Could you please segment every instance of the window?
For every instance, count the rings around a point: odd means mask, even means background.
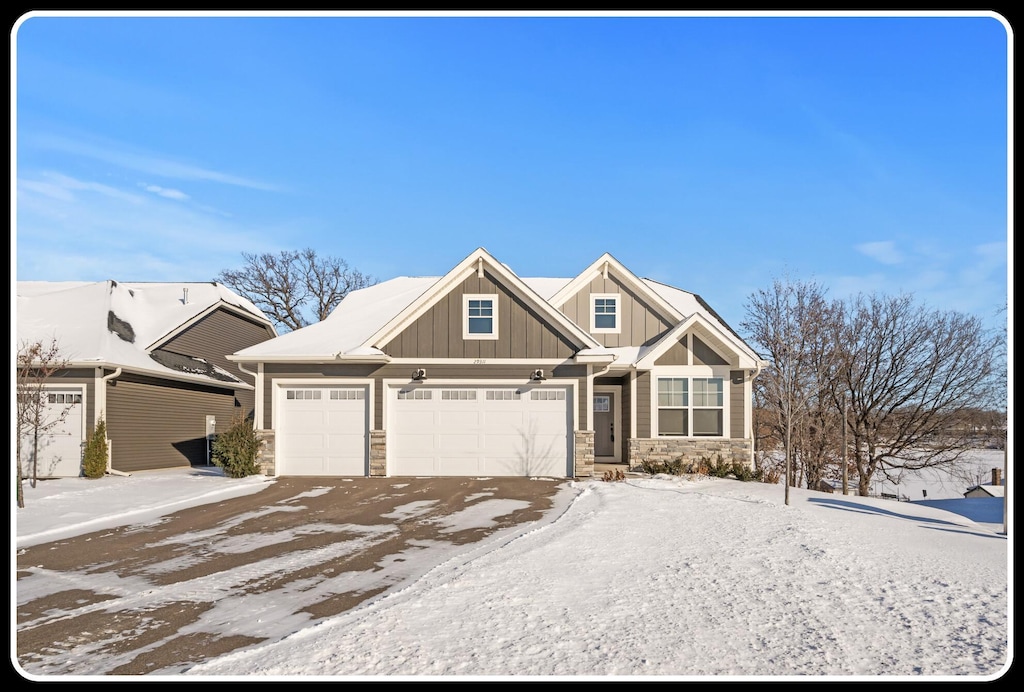
[[[724,378],[692,378],[692,398],[690,394],[691,379],[662,377],[658,381],[657,396],[658,436],[719,436],[724,436]]]
[[[591,332],[598,333],[620,333],[619,310],[620,299],[618,294],[592,294],[591,299],[592,309],[591,313],[592,317]]]
[[[531,400],[565,400],[565,390],[531,390]]]
[[[658,427],[659,435],[688,435],[688,380],[684,378],[658,378]]]
[[[497,294],[485,294],[483,295],[464,295],[464,339],[498,339],[497,318]]]
[[[432,399],[432,390],[426,389],[404,389],[398,391],[397,396],[398,400],[427,400]]]
[[[477,397],[477,390],[463,390],[447,389],[441,391],[441,400],[475,400]]]
[[[724,401],[723,378],[693,378],[693,435],[698,436],[722,436],[724,431],[723,426],[723,411]]]

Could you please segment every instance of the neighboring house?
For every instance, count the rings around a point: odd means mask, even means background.
[[[260,463],[269,475],[385,476],[538,475],[560,477],[591,476],[595,462],[638,465],[641,461],[707,457],[753,465],[751,425],[751,383],[765,364],[697,295],[637,276],[607,253],[573,278],[523,278],[479,248],[442,277],[400,277],[350,293],[324,321],[241,350],[228,358],[260,373],[256,381],[256,422],[266,442]]]
[[[1005,487],[1002,481],[1001,474],[1001,469],[997,468],[991,469],[992,477],[990,484],[981,484],[970,487],[964,494],[964,498],[985,497],[991,497],[1004,498]]]
[[[110,447],[110,471],[124,472],[207,463],[208,435],[225,430],[235,413],[252,414],[255,405],[253,375],[227,359],[226,355],[277,336],[271,323],[255,305],[219,283],[155,283],[18,281],[17,286],[17,347],[40,340],[46,346],[55,338],[68,367],[52,376],[46,383],[53,419],[67,408],[67,418],[42,439],[36,473],[40,477],[80,476],[82,444],[101,417],[105,420]],[[23,473],[32,474],[31,449],[23,451]]]

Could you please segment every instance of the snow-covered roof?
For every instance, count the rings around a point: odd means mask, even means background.
[[[1004,491],[1005,489],[1003,485],[997,485],[985,484],[983,485],[978,485],[970,487],[965,493],[965,496],[973,491],[979,490],[989,495],[989,496],[1001,498],[1005,497]]]
[[[185,325],[220,305],[246,313],[254,319],[270,326],[269,320],[254,304],[221,284],[210,282],[120,282],[109,280],[96,282],[71,281],[67,282],[17,281],[17,344],[56,340],[62,357],[72,366],[119,366],[136,372],[224,385],[251,387],[230,373],[202,359],[163,359],[163,363],[151,356],[151,352]]]
[[[428,291],[443,277],[398,277],[349,293],[325,320],[282,335],[239,351],[233,357],[239,360],[260,360],[266,358],[315,361],[334,360],[385,359],[385,354],[378,349],[367,346],[366,342],[391,320]],[[743,343],[731,328],[695,294],[647,279],[642,279],[649,289],[686,317],[698,313],[707,320],[719,324]],[[588,348],[580,352],[589,356],[612,355],[617,366],[634,363],[650,351],[650,347]],[[553,277],[527,277],[520,279],[542,299],[549,300],[573,279]]]

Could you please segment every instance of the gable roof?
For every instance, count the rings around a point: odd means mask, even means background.
[[[657,292],[652,290],[649,284],[642,280],[608,253],[604,254],[561,288],[549,300],[556,308],[561,305],[587,285],[599,274],[606,274],[610,271],[616,275],[635,291],[645,297],[667,317],[673,322],[677,322],[690,313],[686,311],[681,312]]]
[[[328,317],[322,321],[249,347],[229,356],[230,360],[252,362],[270,360],[321,362],[342,360],[352,362],[385,362],[390,359],[381,348],[442,298],[456,285],[474,272],[485,268],[575,342],[579,348],[578,361],[607,362],[614,359],[617,367],[635,364],[665,342],[665,350],[672,345],[669,338],[675,329],[669,331],[663,340],[649,346],[603,347],[583,328],[564,315],[557,307],[607,268],[639,294],[645,297],[679,325],[701,324],[740,353],[743,367],[755,367],[760,360],[756,354],[698,295],[648,279],[638,278],[607,252],[574,278],[544,277],[520,277],[482,248],[478,248],[446,274],[439,277],[398,277],[349,293]]]
[[[599,343],[585,331],[553,306],[505,265],[499,262],[483,248],[478,248],[389,321],[364,342],[365,347],[379,348],[388,342],[442,298],[454,287],[474,272],[482,275],[485,268],[497,277],[505,288],[509,289],[534,308],[554,326],[560,327],[562,332],[581,348],[598,347]]]
[[[221,387],[252,388],[225,370],[199,358],[170,358],[151,355],[160,345],[215,310],[222,308],[266,325],[271,335],[276,333],[267,317],[253,304],[221,284],[212,282],[120,282],[109,280],[96,282],[17,281],[17,337],[19,344],[56,339],[62,357],[69,361],[69,367],[118,367],[159,377],[199,382]]]

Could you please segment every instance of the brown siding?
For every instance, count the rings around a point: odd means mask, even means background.
[[[674,326],[671,320],[664,316],[643,298],[629,288],[620,280],[610,273],[607,280],[600,274],[587,286],[579,291],[560,307],[561,311],[583,329],[589,331],[591,327],[591,306],[590,296],[595,293],[618,293],[620,297],[620,320],[621,330],[619,334],[597,333],[591,334],[598,342],[607,347],[636,346],[653,343],[669,329]]]
[[[693,356],[694,364],[707,365],[726,365],[730,364],[720,356],[713,349],[703,342],[695,334],[693,337]]]
[[[217,309],[160,346],[164,350],[205,359],[233,374],[247,384],[253,384],[253,376],[241,370],[237,363],[228,360],[226,356],[273,337],[266,326],[224,309]],[[256,394],[251,390],[240,389],[235,392],[245,415],[252,415]]]
[[[686,343],[687,339],[685,334],[679,341],[672,345],[669,349],[656,360],[656,365],[688,365],[688,351]]]
[[[107,384],[107,425],[111,448],[112,465],[114,469],[127,472],[150,469],[206,464],[205,415],[216,415],[218,432],[226,431],[236,410],[234,396],[231,391],[183,383],[170,383],[152,378],[134,375],[123,375]]]
[[[374,383],[374,407],[372,427],[379,430],[383,428],[383,380],[409,378],[416,366],[407,364],[371,365],[293,364],[265,364],[264,369],[264,428],[271,429],[275,426],[272,417],[274,381],[278,379],[349,377],[363,379],[372,379]],[[458,379],[507,380],[511,383],[521,384],[527,382],[534,367],[526,365],[434,365],[425,366],[429,383],[434,380]],[[579,397],[575,424],[578,429],[586,415],[586,365],[560,365],[546,373],[549,384],[561,379],[576,380]]]
[[[641,438],[649,438],[651,435],[651,373],[647,371],[637,373],[637,399],[636,403],[637,411],[637,428],[636,437]]]
[[[569,358],[577,351],[575,345],[561,333],[561,328],[551,324],[536,311],[497,282],[490,273],[485,272],[482,279],[474,273],[444,296],[415,321],[383,347],[384,353],[396,358]],[[467,294],[497,294],[498,340],[463,339],[463,296]]]
[[[736,371],[730,371],[730,388],[729,392],[730,402],[730,428],[729,437],[734,438],[741,438],[745,437],[744,423],[744,417],[746,400],[744,394],[744,371],[738,370]]]

